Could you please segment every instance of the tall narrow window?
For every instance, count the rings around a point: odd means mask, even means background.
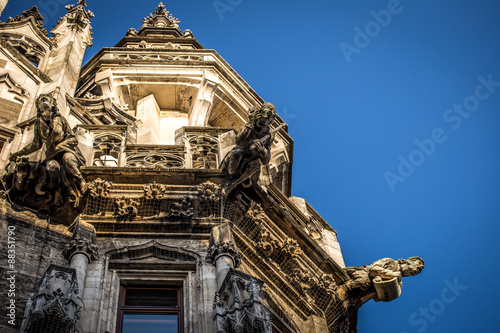
[[[180,287],[172,288],[127,287],[121,286],[120,295],[117,332],[122,333],[140,333],[144,332],[153,333],[182,333],[183,323],[182,290]]]

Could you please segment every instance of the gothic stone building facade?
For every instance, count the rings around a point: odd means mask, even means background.
[[[48,36],[36,6],[0,24],[0,166],[4,169],[0,206],[2,254],[1,305],[6,305],[8,318],[0,323],[3,332],[102,332],[356,332],[357,309],[368,300],[391,301],[401,294],[401,277],[419,273],[424,263],[419,257],[396,260],[385,258],[367,266],[345,267],[335,230],[303,199],[291,196],[291,173],[294,143],[272,105],[262,100],[216,51],[202,47],[189,30],[180,31],[179,22],[161,4],[143,20],[139,30],[131,29],[115,46],[102,49],[82,68],[84,52],[92,44],[91,27],[92,13],[83,1],[65,7],[67,11]]]

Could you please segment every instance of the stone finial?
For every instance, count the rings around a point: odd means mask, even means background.
[[[54,264],[50,264],[45,273],[37,293],[28,300],[25,312],[25,318],[22,323],[20,332],[25,333],[31,332],[38,327],[50,327],[55,328],[50,332],[67,332],[74,331],[81,314],[83,303],[79,296],[78,284],[75,269],[64,266]]]
[[[65,8],[68,12],[65,16],[58,20],[56,26],[60,24],[66,18],[68,23],[72,24],[75,23],[81,28],[85,28],[90,23],[89,19],[95,16],[93,12],[85,8],[87,5],[86,0],[79,0],[76,6],[72,4],[66,5]]]
[[[165,9],[165,5],[161,2],[160,2],[157,8],[153,11],[154,12],[142,20],[143,26],[141,27],[155,27],[164,28],[171,27],[178,28],[178,25],[181,21],[174,17]]]
[[[234,267],[237,268],[241,263],[241,255],[235,243],[234,237],[231,230],[229,223],[226,223],[222,225],[213,228],[211,234],[209,242],[208,253],[208,258],[211,263],[215,264],[218,257],[223,256],[227,256],[231,257],[234,263]]]

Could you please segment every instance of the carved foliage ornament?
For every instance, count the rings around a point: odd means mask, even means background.
[[[115,209],[116,214],[120,219],[124,221],[128,220],[131,221],[137,216],[138,212],[137,206],[138,208],[139,204],[140,203],[132,198],[126,198],[122,196],[121,198],[116,198],[115,203],[116,211]]]
[[[167,191],[167,189],[165,185],[157,184],[156,182],[152,182],[154,183],[146,185],[144,187],[144,195],[147,200],[154,200],[152,199],[159,200],[165,198]]]
[[[169,213],[166,219],[169,220],[177,220],[180,218],[186,222],[190,221],[194,214],[194,210],[191,201],[191,197],[180,198],[177,202],[172,203],[169,208]]]
[[[217,184],[208,181],[199,185],[199,194],[202,201],[210,202],[215,203],[219,201],[221,197],[222,191],[221,186]]]
[[[96,198],[100,197],[102,198],[106,198],[110,197],[110,191],[112,187],[112,182],[106,181],[99,178],[88,184],[89,193],[91,197]]]

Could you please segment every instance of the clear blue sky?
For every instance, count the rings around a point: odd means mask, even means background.
[[[467,332],[500,332],[499,287],[492,281],[500,276],[500,269],[496,259],[499,253],[500,187],[500,2],[491,0],[400,0],[332,0],[328,1],[242,0],[220,0],[226,7],[217,11],[212,0],[196,1],[164,1],[173,15],[181,20],[180,29],[191,29],[199,42],[207,48],[216,49],[241,76],[266,100],[275,104],[279,113],[290,126],[289,130],[296,143],[292,195],[304,197],[337,231],[347,265],[364,265],[383,257],[402,258],[417,255],[425,259],[426,267],[419,276],[404,279],[403,296],[390,303],[368,302],[360,310],[358,328],[360,333]],[[102,47],[115,45],[131,27],[138,29],[142,19],[156,8],[158,0],[88,1],[88,6],[97,16],[92,20],[95,42],[85,57],[86,61]],[[3,21],[36,3],[47,16],[47,28],[66,12],[61,4],[44,10],[43,5],[65,3],[61,0],[11,1],[4,12]],[[453,292],[446,284],[463,286]]]

